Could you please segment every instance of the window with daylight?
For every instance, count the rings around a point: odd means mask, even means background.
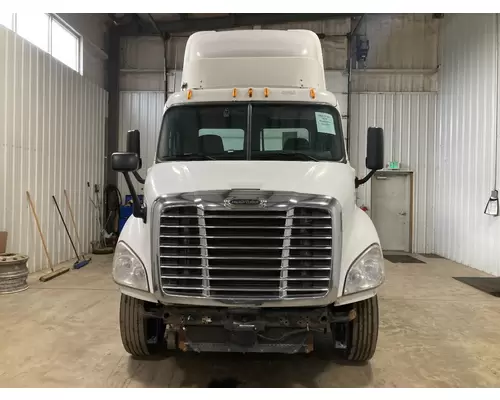
[[[0,12],[0,25],[2,25],[12,30],[13,26],[13,22],[14,14],[12,13],[4,13]]]
[[[77,71],[78,71],[79,55],[78,37],[70,32],[57,21],[53,20],[51,37],[52,39],[51,54],[56,58],[68,66]]]
[[[56,17],[50,14],[38,13],[40,14],[20,13],[14,14],[4,13],[0,13],[0,24],[5,26],[41,49],[47,52],[60,61],[74,70],[81,73],[80,66],[80,47],[81,37],[75,33]]]
[[[35,45],[44,51],[49,52],[49,28],[50,30],[49,17],[47,14],[26,14],[22,13],[20,14],[16,14],[16,24],[15,31],[22,37]]]

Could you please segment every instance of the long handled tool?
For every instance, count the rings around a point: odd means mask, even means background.
[[[81,250],[81,255],[84,260],[86,259],[82,250],[83,249],[81,243],[78,233],[76,222],[72,208],[69,199],[68,195],[66,190],[64,190],[64,195],[66,200],[66,204],[70,212],[71,219],[73,224],[73,225],[80,252]]]
[[[58,268],[60,269],[54,270],[54,268],[47,247],[40,225],[38,217],[33,203],[30,196],[29,192],[27,190],[26,194],[36,223],[37,229],[41,238],[42,243],[46,258],[47,258],[51,272],[40,277],[40,281],[44,282],[52,279],[69,271],[69,267]]]
[[[87,260],[83,259],[81,261],[77,251],[66,224],[56,199],[54,195],[53,194],[52,198],[57,208],[57,210],[65,228],[66,232],[68,236],[74,251],[77,258],[73,266],[75,269],[79,269],[87,265],[90,261],[91,260]]]

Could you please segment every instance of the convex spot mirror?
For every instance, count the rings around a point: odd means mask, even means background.
[[[120,172],[133,172],[138,170],[140,166],[140,162],[139,158],[137,154],[132,152],[118,152],[112,154],[111,158],[112,170]]]

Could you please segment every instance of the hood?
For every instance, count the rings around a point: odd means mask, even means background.
[[[156,164],[148,170],[145,187],[144,187],[147,204],[151,204],[158,196],[176,193],[216,190],[257,189],[265,191],[287,191],[332,196],[341,204],[345,219],[346,213],[350,214],[355,204],[355,195],[354,184],[355,174],[353,168],[347,164],[330,162],[259,161],[190,161],[188,162],[168,162]]]

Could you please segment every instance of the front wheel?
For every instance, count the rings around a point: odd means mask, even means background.
[[[345,333],[346,347],[340,354],[341,357],[349,361],[367,361],[371,359],[375,352],[378,338],[379,322],[379,317],[378,298],[375,296],[370,298],[353,304],[354,309],[356,312],[356,318],[347,324]]]
[[[150,303],[122,294],[120,304],[120,329],[123,346],[127,352],[134,356],[141,357],[157,355],[161,353],[166,349],[165,334],[165,325],[162,319],[147,317],[144,315]]]

